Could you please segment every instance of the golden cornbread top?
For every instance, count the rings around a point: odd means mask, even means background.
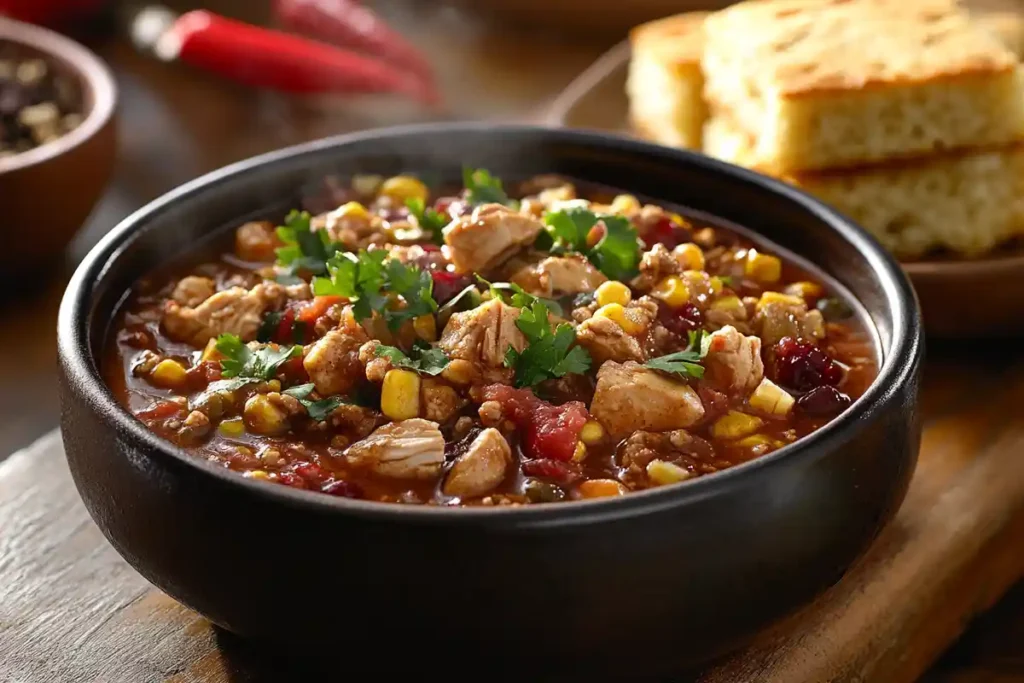
[[[630,42],[635,53],[641,53],[668,68],[676,69],[699,68],[704,46],[703,25],[709,13],[705,12],[691,12],[672,16],[638,25],[630,31]]]
[[[1007,72],[1017,67],[1017,57],[985,29],[973,23],[965,12],[947,0],[914,0],[910,2],[886,0],[754,0],[741,3],[709,17],[704,23],[708,55],[717,54],[720,58],[708,60],[709,78],[714,77],[713,68],[726,64],[739,71],[741,78],[757,90],[790,97],[830,91],[859,90],[869,86],[896,87],[964,76],[980,76]]]

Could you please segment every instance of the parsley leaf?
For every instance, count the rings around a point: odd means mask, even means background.
[[[312,287],[314,295],[335,295],[344,297],[353,302],[353,312],[357,320],[371,318],[375,312],[380,312],[393,332],[407,320],[437,311],[437,304],[432,295],[433,279],[428,271],[402,263],[396,259],[387,260],[387,250],[379,249],[370,251],[362,250],[357,254],[347,253],[339,254],[328,263],[329,278],[313,278]],[[388,293],[400,295],[406,303],[405,308],[395,309],[389,307]]]
[[[473,205],[492,203],[497,203],[509,206],[514,206],[518,203],[511,200],[503,188],[501,180],[493,176],[485,169],[474,169],[463,167],[463,182],[466,192],[466,200]]]
[[[582,374],[590,368],[592,358],[585,349],[578,346],[569,349],[575,341],[575,331],[569,323],[561,323],[552,333],[547,307],[539,301],[534,301],[531,306],[522,309],[516,324],[526,337],[529,345],[521,352],[510,346],[507,350],[504,360],[505,366],[514,369],[516,387],[533,386],[545,380],[564,376],[571,373]]]
[[[432,208],[426,207],[423,198],[409,198],[405,203],[420,230],[427,234],[435,244],[443,244],[443,230],[448,222],[444,216]]]
[[[438,375],[451,361],[441,349],[432,347],[426,344],[416,344],[407,356],[403,351],[396,347],[384,345],[378,345],[375,350],[375,356],[389,359],[393,366],[411,369],[432,376]]]
[[[512,306],[519,308],[527,308],[540,301],[554,316],[564,317],[564,310],[558,301],[533,295],[526,291],[518,284],[505,282],[491,283],[476,273],[477,280],[482,284],[488,287],[492,297],[505,300],[505,293],[512,292],[509,302]]]
[[[231,334],[221,334],[215,342],[216,349],[226,357],[221,360],[222,376],[226,378],[243,378],[266,381],[274,377],[282,364],[301,353],[301,346],[263,346],[254,350],[242,342],[238,336]]]
[[[332,396],[318,400],[310,400],[309,397],[314,389],[314,383],[308,383],[290,388],[281,392],[295,398],[306,408],[308,416],[316,422],[322,422],[338,407],[346,402],[341,396]]]
[[[595,213],[586,206],[581,204],[564,207],[556,211],[548,211],[544,217],[547,236],[552,242],[551,250],[555,252],[577,252],[583,254],[606,276],[615,280],[627,280],[636,274],[641,256],[641,252],[636,229],[625,216]],[[588,245],[587,236],[598,223],[604,224],[604,233],[600,240],[592,247]]]
[[[710,336],[702,332],[689,331],[689,344],[684,350],[649,360],[645,365],[645,367],[677,375],[683,378],[691,378],[698,379],[703,377],[705,369],[699,362],[707,355],[709,348]]]
[[[285,271],[277,277],[278,281],[284,284],[293,284],[300,281],[297,274],[300,270],[309,272],[314,275],[324,275],[327,271],[327,262],[339,249],[339,245],[331,240],[330,236],[326,230],[311,230],[311,217],[308,212],[292,210],[287,216],[283,225],[276,228],[276,235],[284,245],[276,250],[278,266],[285,266]]]

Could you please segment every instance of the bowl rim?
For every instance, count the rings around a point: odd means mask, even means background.
[[[374,129],[324,138],[266,153],[226,166],[184,184],[137,210],[114,227],[86,256],[70,279],[58,312],[58,353],[65,381],[81,390],[86,409],[93,410],[112,428],[134,441],[150,457],[170,458],[172,463],[284,504],[324,514],[345,514],[373,520],[420,524],[542,526],[578,525],[638,516],[718,496],[726,489],[742,486],[763,471],[800,461],[824,457],[851,438],[853,433],[871,425],[880,409],[895,399],[905,384],[912,381],[924,355],[920,311],[907,275],[875,239],[844,216],[798,190],[766,176],[692,152],[661,147],[618,135],[543,126],[463,122],[421,124]],[[674,162],[719,176],[723,184],[738,183],[755,184],[803,210],[837,233],[858,251],[881,284],[887,307],[884,315],[891,323],[890,344],[874,382],[845,412],[820,429],[772,453],[677,486],[658,487],[611,498],[506,507],[475,507],[452,510],[442,506],[392,504],[343,498],[282,486],[270,486],[201,460],[152,432],[117,401],[107,386],[89,349],[91,285],[101,279],[133,233],[166,207],[183,202],[213,186],[229,182],[260,167],[328,149],[338,149],[352,143],[461,133],[500,136],[506,140],[515,136],[538,137],[575,146]]]
[[[91,109],[78,127],[52,141],[12,156],[0,159],[0,175],[39,165],[79,147],[102,130],[112,118],[116,107],[117,89],[115,80],[110,70],[98,56],[80,43],[47,28],[0,16],[0,40],[16,43],[49,56],[60,62],[63,67],[76,74],[83,82],[93,100]]]

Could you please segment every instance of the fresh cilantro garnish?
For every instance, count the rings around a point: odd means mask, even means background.
[[[560,317],[564,317],[564,311],[560,304],[555,300],[536,296],[526,291],[518,284],[506,282],[491,283],[476,273],[477,280],[488,288],[493,298],[505,300],[505,294],[512,292],[508,300],[511,305],[518,308],[528,308],[538,302],[542,303],[551,314]]]
[[[215,381],[209,384],[202,393],[206,395],[222,392],[234,392],[246,385],[258,381],[254,378],[248,377],[238,377],[231,379],[224,379]]]
[[[411,215],[415,218],[417,226],[430,237],[431,241],[437,244],[443,244],[443,235],[442,233],[448,222],[444,216],[432,208],[426,207],[423,199],[419,198],[410,198],[405,201]]]
[[[533,386],[545,380],[560,377],[570,373],[581,374],[590,369],[591,357],[584,348],[577,346],[570,349],[575,340],[575,331],[569,323],[561,323],[552,333],[547,306],[536,300],[531,306],[523,308],[516,323],[527,339],[528,344],[521,353],[510,345],[504,359],[504,365],[514,369],[516,387]]]
[[[447,366],[450,360],[442,350],[425,344],[416,344],[408,355],[396,347],[384,345],[378,345],[375,350],[376,356],[389,359],[394,366],[411,369],[432,376],[436,376]]]
[[[466,199],[470,204],[475,205],[490,203],[497,203],[509,206],[515,206],[516,202],[511,200],[503,188],[501,180],[493,176],[485,169],[474,169],[463,167],[463,182],[466,192]]]
[[[310,400],[309,398],[315,386],[312,382],[290,388],[281,392],[297,399],[306,409],[308,416],[316,422],[322,422],[338,407],[346,402],[341,396],[332,396],[318,400]]]
[[[372,317],[375,311],[381,313],[392,331],[396,330],[407,320],[437,311],[437,305],[432,296],[433,280],[429,272],[403,263],[395,259],[387,260],[387,252],[383,250],[362,251],[358,254],[346,253],[339,254],[328,263],[329,278],[315,277],[312,283],[313,293],[318,296],[331,295],[343,296],[353,302],[353,312],[358,321]],[[399,295],[405,300],[405,307],[398,309],[388,307],[389,293]]]
[[[254,350],[242,342],[238,336],[231,334],[222,334],[217,339],[215,345],[217,350],[226,357],[221,360],[221,375],[226,378],[245,378],[265,381],[274,378],[278,370],[285,362],[301,353],[301,346],[263,346]]]
[[[652,359],[645,363],[645,367],[677,375],[681,377],[699,379],[703,376],[705,369],[699,362],[708,354],[710,336],[702,332],[689,331],[688,347],[681,351]]]
[[[612,214],[596,214],[585,205],[579,204],[548,212],[544,218],[547,236],[552,241],[551,252],[577,252],[583,254],[606,276],[615,280],[627,280],[636,274],[641,254],[636,229],[626,217]],[[589,233],[600,222],[605,227],[600,240],[591,247],[587,240]]]
[[[338,252],[340,245],[332,241],[327,231],[322,229],[314,231],[311,228],[311,217],[308,212],[292,210],[287,216],[283,225],[276,228],[276,235],[284,245],[276,250],[278,265],[285,267],[285,271],[278,276],[277,280],[285,284],[293,284],[300,281],[296,274],[300,271],[307,271],[314,275],[324,275],[327,271],[327,262]]]

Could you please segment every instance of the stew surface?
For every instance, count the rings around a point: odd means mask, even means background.
[[[846,302],[796,265],[757,249],[734,231],[698,222],[626,194],[582,190],[562,177],[538,176],[509,191],[485,170],[466,170],[462,190],[436,196],[414,176],[357,176],[344,184],[333,180],[309,211],[292,211],[277,228],[272,222],[246,222],[205,261],[146,276],[132,289],[114,322],[104,372],[118,399],[150,429],[194,454],[256,480],[374,501],[444,505],[513,505],[618,495],[684,481],[759,457],[809,434],[839,415],[875,379],[877,358],[869,335]]]

